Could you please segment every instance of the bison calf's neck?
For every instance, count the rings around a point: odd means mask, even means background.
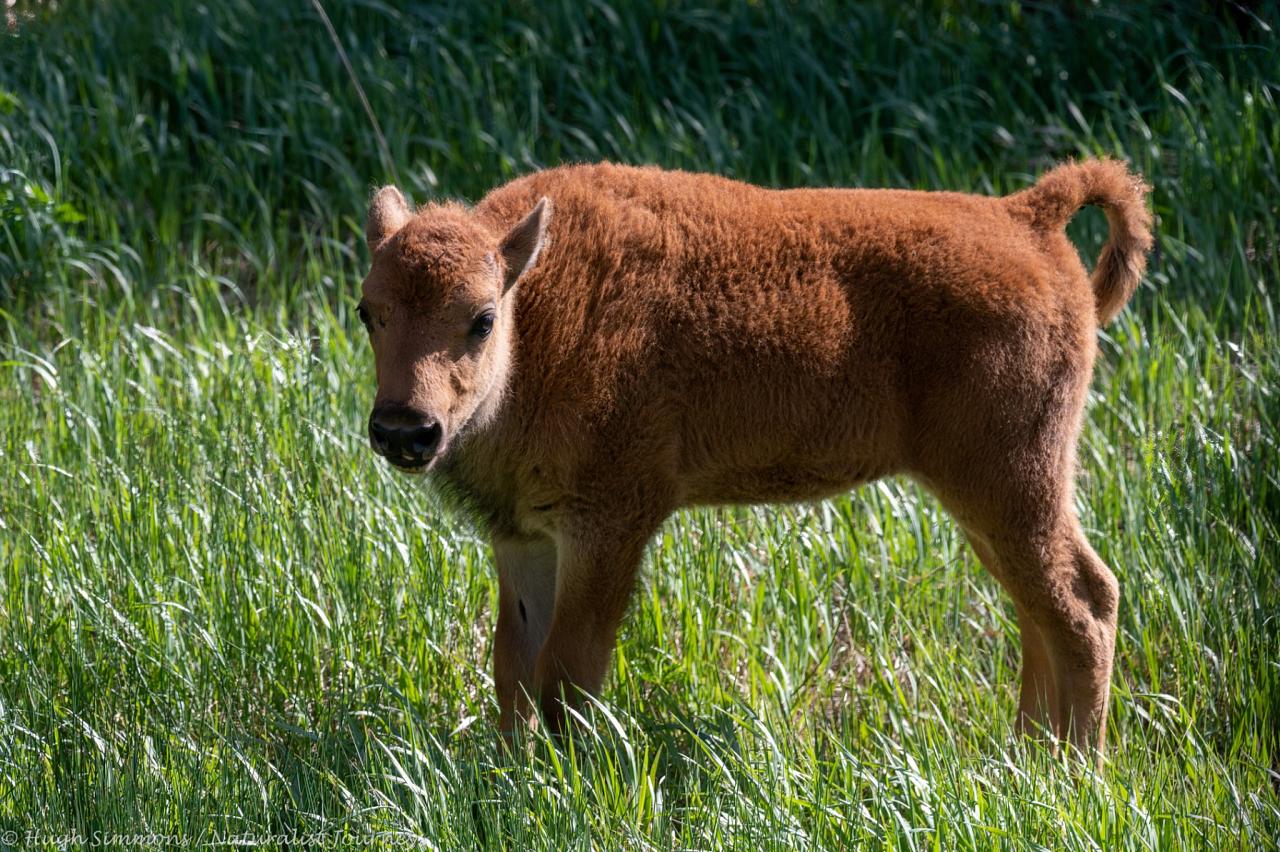
[[[502,727],[516,729],[538,708],[557,727],[570,706],[601,687],[648,539],[670,513],[682,506],[819,499],[889,474],[908,474],[933,492],[961,524],[979,557],[1014,599],[1024,648],[1019,725],[1100,753],[1104,737],[1118,602],[1117,581],[1084,538],[1072,508],[1073,466],[1099,327],[1120,311],[1140,280],[1152,236],[1143,183],[1114,160],[1061,165],[1027,190],[1002,198],[886,190],[766,190],[713,176],[602,164],[545,170],[497,188],[472,209],[451,203],[412,210],[394,187],[376,193],[366,226],[373,259],[359,311],[370,332],[378,383],[370,429],[372,446],[402,471],[432,472],[491,533],[500,589],[493,661]],[[1063,230],[1086,203],[1106,210],[1111,234],[1091,276]]]

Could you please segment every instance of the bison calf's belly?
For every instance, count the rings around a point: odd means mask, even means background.
[[[716,431],[699,433],[694,441],[684,444],[701,450],[686,453],[681,477],[687,505],[810,501],[837,495],[894,471],[894,451],[887,417],[866,414],[867,408],[845,395],[832,397],[843,411],[827,410],[813,418],[796,418],[794,405],[759,409],[764,416],[742,418],[732,424],[716,422]],[[741,411],[741,406],[725,406],[722,410]]]
[[[883,475],[880,469],[871,465],[845,461],[838,463],[783,461],[770,465],[735,467],[703,473],[690,479],[687,485],[687,505],[698,505],[789,502],[817,500],[843,493]]]

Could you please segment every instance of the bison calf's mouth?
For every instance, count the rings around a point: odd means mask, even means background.
[[[375,409],[369,418],[368,431],[372,449],[400,470],[413,471],[427,468],[436,457],[442,441],[443,429],[439,421],[407,407],[399,406],[389,406]]]

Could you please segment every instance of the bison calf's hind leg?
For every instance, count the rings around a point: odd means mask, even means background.
[[[997,575],[1014,598],[1023,632],[1024,664],[1020,717],[1023,724],[1041,721],[1045,707],[1056,738],[1070,742],[1086,754],[1102,755],[1114,653],[1119,589],[1115,577],[1084,539],[1076,520],[1064,519],[1046,536],[987,540],[999,567]]]
[[[1031,613],[1020,606],[1016,606],[1017,616],[1020,633],[1022,665],[1018,717],[1017,725],[1020,732],[1034,735],[1041,734],[1054,735],[1053,718],[1057,695],[1049,653],[1039,628]],[[984,566],[1005,585],[1004,574],[991,548],[977,536],[969,533],[969,541]]]
[[[493,656],[494,680],[500,714],[500,730],[509,735],[526,723],[532,711],[530,697],[536,695],[534,672],[536,663],[550,629],[554,612],[557,563],[556,546],[550,538],[529,540],[497,540],[492,544],[499,578],[499,602]]]

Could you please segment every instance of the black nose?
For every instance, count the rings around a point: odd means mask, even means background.
[[[410,468],[422,466],[434,457],[442,436],[442,428],[439,422],[420,413],[403,407],[376,409],[370,416],[368,428],[371,445],[374,450],[396,466]]]

